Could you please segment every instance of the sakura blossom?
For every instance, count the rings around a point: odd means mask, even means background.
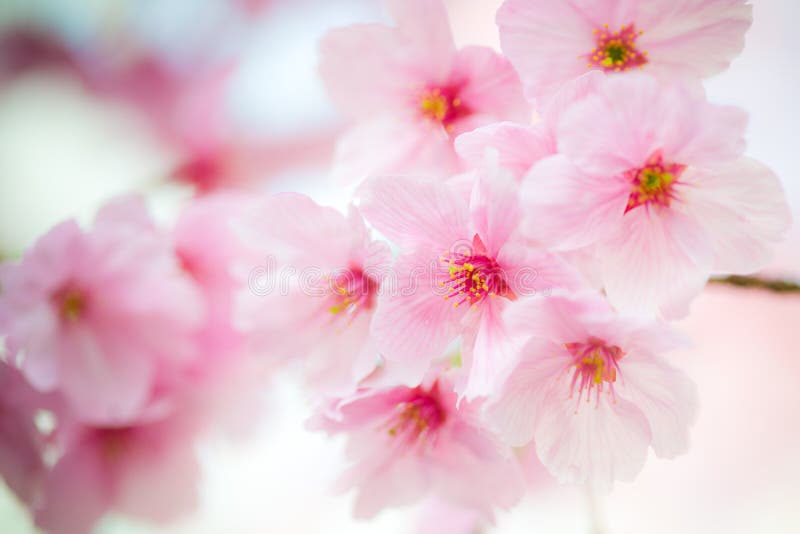
[[[33,505],[37,499],[39,487],[47,469],[43,456],[46,445],[46,440],[36,427],[35,416],[37,410],[53,407],[56,402],[51,395],[44,395],[33,389],[18,370],[6,363],[0,361],[0,476],[19,500],[27,505]]]
[[[407,373],[404,379],[410,386],[422,379],[432,361],[456,338],[461,337],[464,367],[468,370],[466,384],[459,385],[460,392],[468,398],[486,394],[510,363],[510,347],[502,314],[508,303],[522,296],[575,285],[577,279],[569,266],[543,249],[529,246],[515,231],[522,218],[514,180],[500,167],[488,166],[479,172],[469,199],[456,187],[435,181],[397,178],[377,178],[364,183],[361,194],[361,211],[372,225],[400,247],[402,253],[393,265],[399,291],[380,295],[372,328],[378,348],[386,359],[401,362]]]
[[[263,358],[254,358],[246,349],[245,334],[236,328],[235,321],[237,295],[246,288],[246,281],[236,274],[240,265],[253,263],[258,260],[237,237],[234,220],[257,205],[258,201],[249,195],[238,191],[216,191],[200,196],[185,207],[171,230],[174,251],[182,270],[188,274],[202,294],[206,312],[202,326],[196,333],[197,355],[171,384],[172,396],[180,396],[179,412],[198,411],[232,436],[247,436],[252,428],[252,417],[261,412],[259,404],[265,385],[269,383],[274,366]]]
[[[102,516],[112,511],[158,524],[167,522],[185,513],[196,505],[199,467],[193,448],[193,438],[197,429],[195,422],[173,417],[155,422],[137,422],[126,426],[104,427],[86,426],[71,420],[62,421],[53,438],[58,456],[54,466],[47,473],[42,483],[42,504],[35,510],[36,525],[48,532],[63,534],[83,534],[91,531]]]
[[[320,72],[331,98],[340,110],[353,120],[353,125],[342,135],[336,151],[333,173],[336,179],[354,182],[372,174],[419,171],[453,174],[464,169],[453,149],[453,141],[457,135],[483,125],[502,120],[527,121],[531,115],[516,74],[508,61],[490,48],[473,46],[457,49],[453,41],[446,11],[441,0],[387,0],[386,5],[396,25],[364,24],[333,30],[322,40]]]
[[[677,3],[666,0],[552,2],[545,0],[506,0],[496,14],[503,51],[518,71],[525,86],[526,95],[544,101],[550,98],[560,86],[588,70],[597,70],[612,74],[642,70],[664,81],[694,83],[723,71],[744,47],[744,36],[751,23],[752,6],[744,0],[691,0]]]
[[[481,427],[479,420],[480,403],[461,403],[457,408],[457,396],[453,391],[453,385],[442,368],[437,368],[427,375],[421,384],[413,388],[402,386],[361,390],[348,397],[335,400],[323,408],[309,424],[313,428],[348,436],[347,456],[352,464],[337,483],[338,490],[345,491],[355,488],[358,493],[354,512],[357,517],[372,517],[384,508],[408,505],[430,496],[454,506],[479,511],[481,517],[490,518],[494,507],[509,508],[522,496],[524,486],[522,475],[509,450]]]
[[[685,374],[671,366],[662,356],[663,352],[680,346],[680,340],[662,325],[627,319],[616,314],[601,297],[592,295],[569,297],[559,295],[549,299],[521,301],[508,311],[510,327],[527,338],[517,365],[501,389],[489,402],[485,416],[488,424],[497,429],[501,438],[511,446],[520,446],[533,442],[543,464],[562,482],[585,483],[600,491],[609,491],[615,480],[631,481],[641,469],[651,446],[659,457],[674,457],[687,451],[688,429],[696,415],[696,388]]]
[[[688,303],[702,288],[712,273],[752,273],[769,260],[771,245],[779,240],[791,221],[780,182],[769,168],[743,155],[746,114],[737,108],[713,105],[677,86],[667,86],[643,74],[606,78],[593,92],[564,112],[557,126],[558,154],[540,160],[526,178],[520,192],[528,215],[526,225],[529,236],[545,241],[554,250],[570,251],[587,250],[599,273],[600,282],[613,306],[630,313],[686,315]]]
[[[267,198],[238,222],[241,242],[260,258],[261,264],[252,263],[247,274],[251,283],[239,293],[235,322],[247,338],[248,351],[277,362],[288,360],[302,360],[309,380],[313,387],[325,395],[349,393],[375,368],[379,358],[372,334],[372,326],[380,284],[392,257],[386,243],[372,240],[359,212],[353,208],[347,217],[332,208],[320,206],[304,195],[285,193]],[[284,281],[282,274],[294,275]]]
[[[197,354],[195,334],[204,317],[203,302],[198,290],[178,264],[167,235],[156,230],[139,199],[131,197],[107,205],[98,213],[92,230],[83,230],[73,221],[62,222],[44,236],[16,263],[4,264],[0,273],[3,289],[0,299],[0,321],[9,353],[21,360],[20,367],[27,380],[40,392],[60,391],[84,422],[118,424],[136,417],[151,403],[157,401],[159,384],[188,364]]]

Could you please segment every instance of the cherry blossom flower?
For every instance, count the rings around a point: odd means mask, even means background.
[[[192,418],[171,417],[154,422],[142,422],[120,427],[100,427],[86,426],[71,420],[62,421],[56,432],[57,461],[43,480],[41,501],[34,510],[36,524],[45,531],[63,534],[84,534],[91,531],[94,524],[107,512],[113,511],[155,523],[168,522],[192,510],[198,502],[199,465],[193,450],[197,423]]]
[[[74,221],[62,222],[44,236],[27,252],[19,263],[3,265],[0,274],[3,291],[0,295],[0,333],[5,334],[10,355],[21,358],[21,371],[35,388],[44,392],[59,390],[83,420],[93,423],[120,423],[138,416],[157,392],[161,380],[176,372],[196,355],[195,334],[203,318],[203,302],[195,286],[178,264],[167,235],[155,231],[139,199],[127,198],[107,205],[98,214],[93,229],[84,232]]]
[[[746,114],[735,108],[711,105],[676,86],[665,86],[649,76],[632,74],[625,77],[607,77],[593,93],[569,108],[562,116],[557,127],[559,154],[538,162],[523,184],[521,193],[527,216],[526,233],[559,251],[590,249],[602,284],[613,306],[628,312],[653,314],[660,310],[669,317],[686,314],[688,301],[703,287],[711,273],[749,273],[761,267],[769,257],[771,243],[777,241],[789,224],[790,216],[779,181],[771,171],[758,162],[742,157]]]
[[[496,14],[502,48],[519,73],[528,96],[546,100],[564,83],[589,69],[600,70],[611,74],[633,70],[643,70],[664,81],[691,83],[721,72],[744,47],[744,35],[751,23],[751,6],[744,0],[690,0],[679,2],[668,0],[612,0],[565,2],[554,2],[546,0],[506,0]]]
[[[333,172],[336,177],[356,182],[370,174],[421,170],[451,174],[461,170],[461,165],[452,147],[453,139],[460,133],[500,120],[529,120],[529,109],[523,98],[517,75],[506,59],[488,48],[471,46],[456,50],[450,30],[446,10],[440,0],[388,0],[387,5],[396,23],[395,27],[374,24],[358,25],[331,31],[322,42],[320,71],[329,93],[337,107],[356,122],[343,136],[338,146]]]
[[[189,274],[203,295],[207,312],[202,326],[197,333],[198,355],[181,374],[173,387],[181,397],[178,409],[201,411],[206,419],[211,419],[230,434],[238,436],[246,434],[252,429],[260,399],[273,369],[263,358],[254,358],[245,349],[245,336],[234,325],[236,297],[247,285],[236,272],[239,265],[246,264],[252,265],[258,260],[239,240],[232,222],[241,214],[255,207],[259,201],[250,195],[234,191],[218,191],[194,198],[183,209],[172,232],[175,252],[184,271]]]
[[[406,178],[378,178],[367,181],[362,188],[360,208],[369,222],[401,248],[402,253],[395,263],[396,291],[386,291],[380,296],[373,326],[378,347],[385,358],[403,365],[407,375],[401,378],[409,386],[421,380],[433,360],[455,339],[461,336],[463,361],[467,374],[466,384],[459,384],[459,391],[469,398],[489,392],[497,377],[508,369],[511,347],[506,343],[502,312],[508,303],[520,297],[574,284],[572,270],[547,252],[530,246],[514,233],[522,217],[517,200],[517,187],[511,178],[498,166],[488,166],[478,172],[471,198],[467,199],[459,189],[435,181]]]
[[[304,360],[309,380],[320,394],[350,394],[360,381],[372,372],[379,358],[371,336],[371,324],[382,279],[391,260],[389,248],[385,243],[372,241],[359,213],[353,208],[347,217],[332,208],[320,206],[304,195],[285,193],[268,198],[241,220],[241,236],[245,245],[261,256],[261,263],[251,266],[249,287],[239,294],[236,325],[248,336],[249,350],[255,354],[268,355],[277,361],[300,358]]]
[[[330,403],[308,424],[311,428],[324,430],[332,434],[345,433],[349,439],[347,452],[352,464],[338,482],[338,489],[345,491],[356,487],[358,491],[355,509],[356,517],[372,517],[384,508],[411,504],[431,495],[451,504],[482,511],[484,517],[490,517],[494,506],[508,508],[517,502],[523,491],[523,479],[510,451],[479,426],[480,403],[463,403],[457,408],[457,397],[449,380],[443,373],[433,372],[419,386],[412,388],[401,386],[359,391],[351,396]]]
[[[44,395],[32,389],[19,371],[7,363],[0,361],[0,477],[14,493],[21,502],[29,506],[35,502],[46,468],[43,455],[46,443],[45,437],[38,429],[35,423],[35,416],[38,410],[52,409],[57,401],[49,395]]]
[[[514,447],[533,442],[541,461],[561,482],[590,484],[597,490],[610,490],[614,480],[631,481],[641,469],[646,459],[648,447],[652,447],[657,456],[670,458],[686,452],[688,445],[688,428],[695,418],[695,388],[688,378],[661,358],[660,353],[680,345],[679,339],[662,325],[635,322],[617,315],[601,297],[595,295],[568,297],[561,295],[545,299],[521,301],[509,310],[509,323],[514,331],[529,338],[520,353],[520,360],[497,395],[490,399],[485,415],[487,424],[496,429],[503,440]]]

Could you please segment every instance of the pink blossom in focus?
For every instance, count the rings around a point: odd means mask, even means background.
[[[735,108],[711,105],[676,86],[665,86],[649,76],[632,74],[624,77],[608,77],[590,94],[564,112],[557,124],[558,154],[539,161],[522,184],[521,197],[527,213],[525,233],[559,251],[580,251],[588,247],[611,305],[628,312],[674,316],[686,314],[688,301],[702,289],[711,273],[751,273],[764,265],[769,258],[772,244],[780,239],[791,218],[778,178],[762,164],[743,156],[746,114]]]
[[[502,120],[528,121],[530,112],[523,98],[519,81],[509,62],[490,48],[471,46],[457,50],[453,41],[445,8],[440,0],[388,0],[387,5],[396,23],[395,27],[373,24],[356,25],[331,31],[322,41],[320,73],[337,108],[354,120],[354,125],[341,138],[335,158],[333,175],[351,181],[358,181],[370,174],[418,171],[452,174],[462,169],[453,147],[453,141],[457,135],[483,125]]]
[[[481,511],[484,517],[491,517],[493,506],[508,508],[518,501],[523,491],[523,479],[510,451],[479,426],[479,403],[463,403],[457,408],[457,397],[449,380],[442,374],[432,373],[416,388],[394,387],[359,391],[350,397],[336,401],[321,411],[310,425],[333,434],[344,433],[349,437],[347,453],[352,465],[344,474],[338,484],[342,492],[355,487],[358,492],[355,511],[356,517],[372,517],[386,507],[409,505],[430,494],[450,504]]]
[[[497,13],[502,49],[518,71],[525,86],[526,95],[545,101],[563,84],[589,70],[598,70],[613,74],[640,69],[664,81],[692,83],[721,72],[744,47],[744,36],[752,21],[751,6],[744,0],[591,0],[560,2],[548,0],[506,0]]]
[[[320,206],[304,195],[285,193],[270,197],[244,216],[240,224],[243,243],[259,256],[258,263],[250,264],[249,285],[238,296],[237,325],[247,336],[248,349],[255,355],[272,357],[278,361],[300,358],[304,360],[310,384],[321,394],[349,394],[375,367],[378,355],[370,331],[381,281],[391,261],[390,251],[385,243],[372,240],[360,214],[353,208],[346,217],[333,208]]]
[[[186,365],[196,355],[195,336],[204,315],[203,301],[195,286],[179,266],[168,237],[153,227],[139,198],[127,198],[109,204],[100,211],[91,230],[84,231],[73,221],[62,222],[40,239],[23,257],[19,263],[2,265],[0,272],[3,290],[0,296],[0,333],[5,334],[10,355],[21,358],[20,368],[35,389],[45,392],[59,390],[82,420],[93,423],[120,424],[137,417],[153,398],[161,383]]]
[[[503,440],[511,446],[522,446],[532,441],[542,462],[561,482],[590,484],[597,490],[609,490],[615,480],[631,481],[642,468],[650,446],[658,456],[670,458],[686,452],[688,445],[688,428],[695,418],[696,404],[695,387],[685,374],[669,365],[659,354],[678,346],[677,339],[666,327],[654,324],[642,324],[619,317],[600,296],[555,297],[521,301],[508,311],[510,328],[529,339],[521,351],[519,362],[497,395],[490,399],[485,416],[488,425],[496,429]]]
[[[479,172],[469,200],[458,189],[436,181],[405,178],[379,178],[368,181],[362,187],[360,208],[369,222],[401,248],[402,254],[395,262],[396,292],[384,291],[379,299],[373,329],[379,349],[385,358],[403,366],[406,375],[400,379],[409,386],[418,383],[427,371],[432,359],[438,357],[455,338],[461,337],[466,383],[458,385],[460,393],[470,398],[487,393],[502,374],[508,370],[512,358],[502,314],[507,304],[519,297],[560,287],[572,287],[575,283],[572,270],[554,256],[523,241],[515,232],[523,216],[518,204],[516,183],[497,166],[487,166]]]

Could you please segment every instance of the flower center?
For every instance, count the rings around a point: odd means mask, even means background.
[[[629,170],[624,173],[624,178],[632,183],[632,188],[626,208],[625,213],[641,205],[653,203],[664,206],[669,206],[671,201],[675,197],[674,186],[678,179],[686,168],[685,165],[673,163],[664,163],[661,151],[656,151],[647,161],[644,167]]]
[[[469,114],[468,110],[457,95],[457,89],[452,87],[440,88],[436,87],[424,90],[421,94],[419,100],[419,110],[422,116],[430,121],[441,125],[449,132],[454,131],[454,123],[459,119]]]
[[[67,322],[75,322],[82,317],[86,309],[86,299],[84,293],[78,289],[70,286],[66,286],[54,294],[53,299],[59,315],[61,319]]]
[[[596,398],[599,403],[599,395],[605,390],[614,398],[614,387],[619,369],[618,361],[626,354],[619,347],[606,345],[603,341],[595,338],[591,338],[586,342],[566,343],[565,347],[573,357],[572,367],[574,367],[571,383],[571,394],[573,396],[577,387],[579,404],[585,390],[587,393],[585,401],[589,402],[592,390],[596,391]]]
[[[407,399],[396,406],[395,412],[388,425],[388,434],[394,438],[400,440],[407,446],[412,446],[417,444],[434,443],[438,431],[444,423],[447,417],[444,409],[441,405],[438,396],[438,382],[428,391],[418,387],[411,391],[411,395]]]
[[[590,54],[578,56],[582,59],[588,59],[587,68],[593,68],[598,67],[607,72],[616,72],[625,71],[633,67],[638,67],[642,69],[647,62],[647,51],[640,52],[635,45],[636,38],[644,32],[635,29],[634,24],[626,26],[621,26],[619,31],[611,32],[607,23],[601,28],[592,30],[596,37],[596,45]]]
[[[373,279],[365,274],[361,269],[354,268],[339,272],[328,277],[331,298],[333,302],[329,309],[331,314],[347,316],[351,321],[360,310],[369,309],[373,307],[379,284]]]
[[[101,428],[96,430],[103,456],[108,462],[114,462],[120,459],[130,447],[130,441],[133,430],[127,427],[121,427],[119,428]]]
[[[453,305],[457,307],[464,303],[471,305],[473,309],[477,309],[479,303],[483,302],[487,297],[502,296],[511,300],[515,300],[516,296],[507,283],[503,270],[493,258],[487,255],[487,250],[480,237],[476,234],[473,239],[472,248],[464,253],[449,251],[444,254],[440,261],[447,265],[449,280],[440,282],[439,286],[449,290],[444,299],[459,298]]]

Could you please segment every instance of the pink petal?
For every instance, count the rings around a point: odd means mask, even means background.
[[[373,319],[372,330],[381,353],[385,358],[401,363],[410,369],[414,369],[418,384],[433,359],[442,355],[449,343],[460,333],[459,310],[455,310],[451,301],[444,299],[442,295],[437,293],[429,278],[431,257],[436,261],[436,256],[418,253],[398,257],[395,269],[398,282],[397,288],[384,288],[385,292],[379,297],[378,306]]]
[[[677,87],[666,86],[649,76],[637,72],[622,76],[607,76],[596,92],[577,103],[564,113],[557,129],[559,148],[566,156],[584,171],[601,176],[612,177],[630,169],[641,167],[654,152],[661,150],[668,161],[689,165],[709,165],[722,163],[738,156],[744,148],[743,134],[746,123],[746,113],[734,108],[713,105]]]
[[[566,82],[560,88],[554,95],[542,112],[542,122],[551,130],[556,127],[562,115],[572,106],[577,102],[595,93],[604,81],[606,76],[602,71],[594,70],[590,70],[573,79]],[[552,131],[552,136],[556,133]]]
[[[652,64],[647,70],[656,72],[663,79],[678,79],[691,77],[704,78],[719,73],[727,68],[731,60],[741,52],[744,46],[744,37],[752,21],[752,7],[743,0],[689,0],[678,3],[670,0],[639,2],[636,24],[645,30],[639,41],[642,49],[647,50]]]
[[[772,253],[772,245],[779,241],[791,223],[791,216],[780,181],[770,169],[755,160],[743,158],[724,166],[710,171],[700,170],[687,173],[685,180],[689,186],[681,193],[688,209],[704,224],[714,248],[714,271],[722,273],[747,273],[756,271],[766,265]]]
[[[364,234],[354,236],[350,224],[345,216],[333,208],[321,206],[305,195],[294,193],[279,193],[268,198],[248,212],[237,224],[240,238],[245,246],[263,255],[259,261],[266,261],[268,257],[273,257],[279,265],[291,265],[297,268],[312,265],[326,272],[347,267],[353,250],[363,245]]]
[[[712,253],[711,244],[700,222],[693,217],[670,208],[654,208],[640,207],[625,214],[617,235],[598,247],[606,293],[612,305],[625,313],[652,315],[660,308],[662,312],[674,317],[689,312],[685,307],[689,300],[702,290],[711,271]]]
[[[66,334],[61,348],[62,362],[60,369],[61,387],[81,420],[93,423],[114,423],[129,422],[138,416],[149,397],[154,371],[153,362],[128,343],[126,338],[114,338],[99,339],[84,326],[78,325]]]
[[[480,396],[485,396],[495,390],[510,371],[514,364],[518,348],[503,321],[502,313],[505,307],[503,303],[494,298],[481,305],[480,318],[476,329],[465,334],[462,350],[462,356],[465,368],[469,369],[467,383],[463,391],[459,391],[460,395],[470,400]]]
[[[334,329],[328,329],[311,357],[306,361],[306,371],[310,385],[315,393],[331,396],[339,396],[352,393],[362,379],[366,377],[376,368],[378,361],[378,350],[370,339],[370,315],[360,314],[351,321],[343,323]]]
[[[397,25],[398,32],[409,41],[418,57],[425,59],[429,68],[428,75],[436,79],[436,74],[449,70],[451,59],[455,49],[446,8],[441,0],[387,0],[387,5],[390,12]]]
[[[490,516],[493,506],[499,506],[507,509],[515,505],[524,493],[524,480],[520,469],[510,456],[502,456],[499,447],[491,442],[487,434],[476,428],[465,425],[459,425],[460,440],[448,440],[446,446],[438,447],[431,461],[433,465],[431,485],[434,492],[455,503],[468,506],[481,511],[485,516]],[[465,434],[470,434],[469,441],[483,441],[484,455],[476,455],[473,447],[465,446]]]
[[[559,344],[569,343],[579,339],[586,339],[590,334],[585,325],[578,319],[585,316],[606,315],[610,312],[610,308],[604,300],[599,298],[593,293],[583,293],[571,294],[564,292],[559,292],[545,298],[528,298],[512,303],[506,313],[506,322],[516,335],[536,336],[551,340]]]
[[[460,163],[454,151],[449,135],[440,126],[410,115],[395,112],[377,114],[370,118],[361,121],[344,132],[337,145],[332,174],[333,179],[344,184],[357,183],[371,176],[404,173],[442,174],[447,176],[460,168]]]
[[[471,238],[467,225],[467,209],[461,197],[453,190],[441,183],[419,179],[391,177],[384,177],[368,180],[359,190],[361,200],[360,209],[366,219],[380,232],[406,250],[425,245],[435,250],[434,254],[440,254],[462,240]]]
[[[373,473],[360,483],[354,511],[355,518],[365,519],[373,517],[385,507],[407,505],[419,500],[429,489],[429,480],[426,472],[419,463],[415,461],[413,455],[401,455],[394,457],[390,456],[390,460],[375,468]],[[362,469],[368,466],[356,466],[351,469]]]
[[[625,394],[644,414],[649,422],[652,435],[652,446],[656,454],[660,457],[672,458],[686,452],[689,447],[689,428],[696,418],[697,412],[697,394],[695,385],[684,373],[668,364],[662,359],[643,352],[636,352],[632,350],[625,356],[623,375]],[[641,347],[640,351],[648,350]]]
[[[369,24],[331,30],[322,40],[320,46],[320,74],[331,98],[341,111],[355,117],[368,117],[377,112],[386,111],[397,105],[399,98],[408,91],[408,86],[416,81],[404,65],[410,61],[403,38],[393,28],[375,24]]]
[[[494,164],[490,165],[479,171],[470,197],[470,214],[474,230],[478,234],[485,245],[490,256],[495,258],[518,227],[521,215],[518,197],[518,186],[508,173]]]
[[[646,459],[651,436],[649,425],[644,415],[633,403],[619,398],[613,404],[607,395],[602,395],[596,402],[594,398],[578,407],[576,399],[571,397],[568,383],[562,380],[558,385],[563,386],[553,388],[541,404],[536,422],[535,439],[537,452],[542,462],[561,483],[588,483],[597,491],[609,492],[615,480],[632,481],[642,468]]]
[[[68,534],[85,534],[92,531],[94,525],[113,504],[113,491],[111,475],[100,461],[100,453],[90,442],[71,450],[57,462],[44,483],[42,505],[36,512],[35,519],[37,525],[47,531]]]
[[[533,339],[521,349],[521,353],[524,359],[517,365],[496,394],[492,396],[486,409],[485,418],[486,424],[495,431],[506,444],[515,447],[520,447],[530,443],[534,436],[536,416],[549,384],[558,374],[564,372],[565,366],[569,364],[568,356],[562,348],[548,341]]]
[[[520,192],[521,202],[525,210],[526,217],[523,228],[528,236],[557,250],[569,250],[581,248],[601,241],[614,233],[625,210],[630,193],[631,185],[622,180],[604,179],[587,174],[572,164],[563,156],[559,155],[541,160],[523,181]]]
[[[193,450],[193,433],[181,421],[168,420],[163,422],[134,430],[135,434],[118,467],[115,509],[122,513],[156,522],[167,522],[193,510],[199,502],[198,487],[200,479],[200,466]]]
[[[521,85],[516,72],[507,59],[488,47],[468,46],[457,51],[451,77],[455,80],[466,80],[459,94],[462,104],[483,118],[484,124],[491,121],[504,120],[527,122],[532,118],[530,106],[523,97]]]
[[[495,150],[498,155],[498,161],[500,166],[510,171],[517,179],[521,179],[530,168],[541,159],[555,152],[555,147],[547,132],[540,127],[508,122],[500,122],[479,128],[458,136],[455,141],[455,148],[459,155],[472,167],[479,167],[484,163],[487,150]]]

